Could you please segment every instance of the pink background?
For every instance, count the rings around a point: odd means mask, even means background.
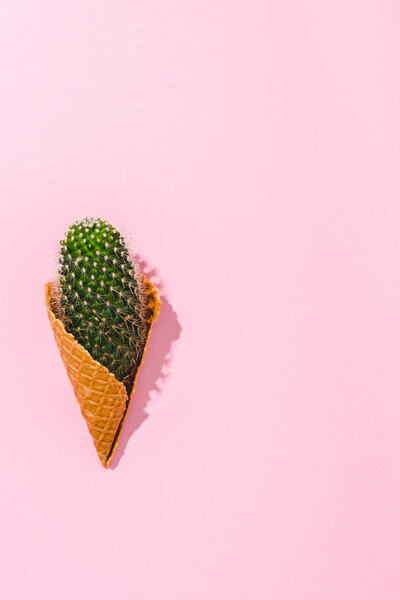
[[[5,0],[0,5],[0,196],[2,203],[0,244],[1,276],[1,436],[3,452],[0,481],[2,598],[53,600],[397,600],[400,596],[400,118],[400,5],[394,0],[235,1],[71,0],[66,2]],[[102,216],[129,232],[163,291],[164,301],[113,469],[101,468],[57,351],[44,308],[43,285],[54,269],[54,249],[69,223],[84,215]]]

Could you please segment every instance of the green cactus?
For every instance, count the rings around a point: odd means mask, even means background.
[[[139,265],[130,257],[123,238],[117,230],[104,220],[86,218],[70,226],[65,238],[61,242],[57,285],[55,286],[56,314],[63,322],[66,329],[91,355],[97,361],[106,367],[120,381],[124,383],[129,393],[134,375],[142,354],[149,328],[145,286]]]

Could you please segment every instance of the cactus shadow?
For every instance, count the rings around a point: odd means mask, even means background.
[[[153,325],[145,356],[138,375],[135,392],[131,402],[114,456],[109,468],[112,470],[116,468],[125,452],[128,443],[131,437],[149,416],[146,409],[154,396],[161,391],[168,376],[170,364],[172,359],[172,347],[174,342],[179,339],[182,329],[175,311],[165,295],[162,284],[156,270],[148,266],[147,262],[140,257],[137,257],[146,277],[154,283],[159,290],[161,299],[161,307],[158,317]]]

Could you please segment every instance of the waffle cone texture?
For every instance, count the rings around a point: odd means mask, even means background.
[[[116,449],[129,406],[133,397],[139,370],[144,358],[152,326],[158,315],[161,304],[160,296],[157,289],[151,282],[144,278],[148,299],[148,307],[151,313],[147,338],[139,364],[138,364],[129,396],[125,387],[109,370],[94,359],[90,354],[75,338],[72,334],[67,332],[61,320],[56,317],[53,308],[54,299],[53,294],[53,284],[50,282],[45,284],[45,296],[47,312],[56,342],[70,381],[97,451],[101,463],[105,468],[109,467]]]

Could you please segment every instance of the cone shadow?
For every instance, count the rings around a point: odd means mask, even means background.
[[[154,394],[161,391],[169,373],[169,367],[172,357],[172,345],[180,336],[182,328],[178,320],[177,315],[164,293],[155,269],[149,269],[144,260],[140,259],[139,261],[145,274],[159,289],[161,300],[161,306],[159,315],[153,326],[148,344],[146,353],[138,375],[135,392],[131,402],[115,453],[109,468],[113,470],[117,467],[131,437],[149,416],[146,408],[151,401]]]

